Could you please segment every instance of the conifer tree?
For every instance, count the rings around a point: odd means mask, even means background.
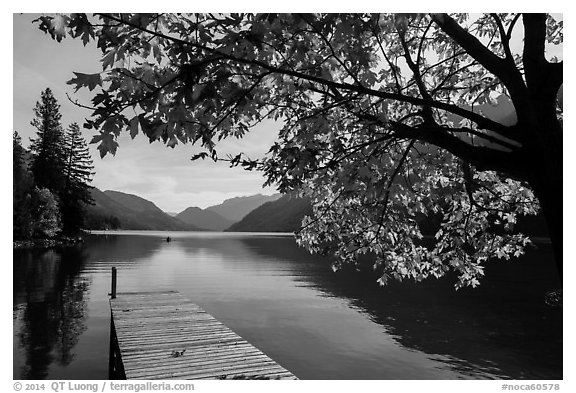
[[[26,152],[21,143],[21,138],[15,130],[13,136],[13,238],[18,239],[29,238],[32,234],[31,199],[31,194],[33,185],[33,181],[32,177],[27,169],[26,158],[25,159]]]
[[[33,154],[31,169],[34,176],[36,186],[49,189],[55,195],[60,194],[64,186],[64,180],[63,171],[65,162],[64,149],[64,132],[60,122],[61,119],[60,106],[52,93],[51,89],[49,87],[41,93],[41,100],[37,102],[34,109],[35,117],[31,123],[37,130],[37,135],[35,139],[31,139],[30,150]]]
[[[25,156],[25,151],[21,143],[21,138],[17,131],[14,131],[13,136],[13,179],[15,183],[21,178],[24,167],[25,161],[24,154]]]
[[[64,188],[61,194],[62,208],[62,216],[64,232],[69,233],[76,233],[81,229],[84,222],[84,205],[93,203],[90,191],[92,187],[90,185],[94,173],[91,156],[87,145],[81,134],[80,129],[77,123],[72,123],[69,127],[65,135],[65,145],[64,143],[65,163],[63,172],[64,178]]]

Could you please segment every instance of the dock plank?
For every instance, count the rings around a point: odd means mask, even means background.
[[[269,379],[297,379],[294,375],[191,301],[175,291],[164,291],[160,292],[132,292],[118,293],[116,298],[110,299],[113,325],[119,356],[126,379],[224,379],[238,378]],[[184,355],[175,357],[172,352],[185,350]]]

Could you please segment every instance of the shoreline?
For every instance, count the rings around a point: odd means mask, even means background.
[[[63,237],[52,239],[41,239],[19,240],[13,240],[13,250],[28,249],[43,249],[57,247],[70,247],[75,246],[84,242],[84,238],[80,235],[74,237]]]

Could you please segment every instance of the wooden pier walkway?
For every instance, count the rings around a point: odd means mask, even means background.
[[[115,274],[111,301],[110,379],[250,379],[297,379],[296,377],[213,317],[179,293],[174,291],[164,292],[115,293]]]

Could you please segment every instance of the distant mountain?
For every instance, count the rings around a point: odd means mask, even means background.
[[[202,229],[217,231],[221,231],[229,227],[235,222],[225,218],[215,212],[210,210],[206,210],[196,207],[190,207],[179,213],[174,217],[185,223],[191,224]]]
[[[496,100],[496,104],[486,103],[474,106],[475,107],[463,106],[464,109],[480,114],[492,120],[500,123],[506,126],[514,125],[517,121],[517,118],[514,106],[511,100],[505,95],[500,95]],[[462,120],[461,116],[453,114],[448,115],[449,120],[453,121],[456,126]]]
[[[472,112],[481,114],[490,119],[506,126],[511,126],[517,123],[517,115],[513,104],[510,98],[503,94],[496,98],[496,104],[484,103],[473,107],[467,106],[463,106],[464,109],[472,111]],[[561,86],[558,92],[558,102],[561,108],[563,108],[563,86]],[[462,119],[462,117],[452,114],[448,115],[449,120],[453,121],[457,125]]]
[[[87,206],[87,220],[86,229],[103,229],[107,228],[114,229],[151,230],[199,230],[199,228],[181,221],[166,214],[153,203],[147,200],[137,196],[116,191],[104,191],[104,193],[95,187],[92,191],[92,197],[96,205],[91,206]]]
[[[266,203],[255,209],[247,215],[241,221],[234,224],[225,231],[231,232],[293,232],[300,228],[303,217],[312,213],[311,201],[307,198],[299,198],[288,195],[284,195],[280,199]]]
[[[240,221],[250,212],[267,202],[278,200],[282,195],[278,193],[273,195],[265,195],[259,194],[251,196],[238,197],[225,200],[222,204],[211,206],[203,210],[210,211],[218,214],[229,221],[236,222]]]
[[[138,196],[121,192],[109,190],[102,192],[110,198],[118,203],[131,210],[139,212],[143,212],[147,211],[154,212],[159,212],[163,214],[167,214],[160,209],[152,202]]]

